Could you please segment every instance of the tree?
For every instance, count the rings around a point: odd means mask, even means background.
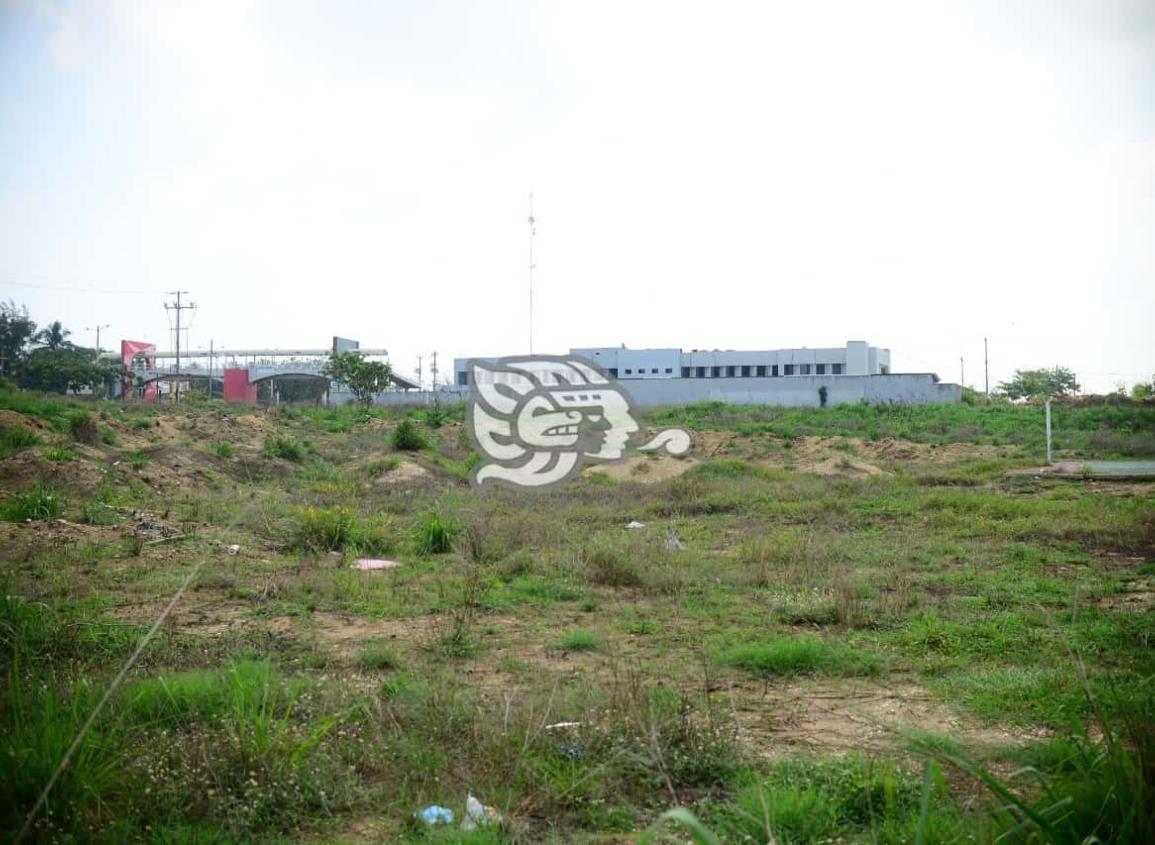
[[[1131,397],[1135,399],[1146,399],[1155,396],[1155,382],[1139,383],[1132,386],[1131,393]]]
[[[58,320],[51,323],[39,332],[36,336],[36,341],[51,350],[55,351],[67,346],[71,345],[67,339],[72,333],[64,328],[61,322]]]
[[[391,365],[387,363],[367,360],[355,351],[332,352],[323,372],[335,381],[344,385],[352,392],[359,402],[367,407],[371,405],[375,397],[386,389],[392,377]]]
[[[1079,388],[1074,373],[1066,368],[1057,366],[1050,369],[1024,370],[1016,370],[1014,376],[1010,381],[999,383],[997,390],[1011,399],[1042,399],[1065,396],[1078,392]]]
[[[0,376],[11,378],[16,374],[26,354],[26,348],[36,335],[36,324],[30,319],[26,306],[18,306],[12,301],[0,304]]]
[[[121,368],[118,362],[94,362],[94,350],[69,345],[55,349],[44,347],[32,351],[21,364],[19,383],[24,388],[58,393],[77,392],[87,388],[100,393],[119,377]]]

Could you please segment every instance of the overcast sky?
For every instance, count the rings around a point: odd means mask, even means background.
[[[990,336],[992,384],[1019,368],[1064,364],[1095,391],[1152,377],[1155,365],[1155,7],[1153,0],[1012,0],[887,3],[484,2],[285,0],[46,2],[0,0],[0,299],[25,303],[40,323],[59,318],[90,346],[88,327],[108,323],[103,346],[131,337],[170,346],[163,291],[187,289],[198,307],[189,338],[194,346],[327,346],[335,333],[389,349],[397,369],[413,371],[417,355],[439,350],[445,373],[453,356],[525,353],[528,347],[528,194],[534,193],[537,225],[535,351],[602,345],[748,349],[841,345],[854,338],[893,349],[896,371],[934,371],[955,382],[965,355],[967,382],[982,388],[983,336]]]

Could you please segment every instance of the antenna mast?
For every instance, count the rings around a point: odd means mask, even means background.
[[[529,204],[530,210],[528,221],[530,228],[529,251],[529,354],[533,355],[534,287],[534,273],[535,269],[534,248],[536,229],[536,222],[534,214],[533,194],[532,191],[529,195]]]

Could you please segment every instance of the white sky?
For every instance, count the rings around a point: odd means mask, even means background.
[[[528,345],[528,193],[533,190],[538,220],[535,351],[598,345],[744,349],[841,345],[854,338],[893,349],[896,371],[934,371],[955,382],[965,355],[967,382],[982,388],[982,338],[990,336],[992,385],[1018,368],[1066,364],[1094,391],[1152,378],[1155,356],[1155,2],[1148,0],[1013,0],[877,3],[500,2],[228,0],[42,3],[0,0],[0,298],[27,304],[37,322],[60,319],[90,346],[90,326],[107,323],[105,348],[125,337],[170,345],[163,291],[187,288],[197,304],[192,346],[327,346],[335,333],[389,349],[398,370],[414,371],[417,355],[439,350],[447,374],[454,356],[524,353]]]

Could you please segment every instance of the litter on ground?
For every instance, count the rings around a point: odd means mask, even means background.
[[[400,563],[396,561],[384,559],[357,559],[351,567],[363,571],[368,571],[389,569],[399,567]]]

